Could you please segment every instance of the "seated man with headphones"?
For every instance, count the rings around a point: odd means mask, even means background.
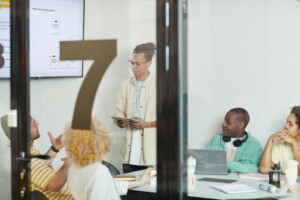
[[[206,149],[225,150],[227,151],[227,167],[229,172],[248,173],[259,173],[258,169],[260,158],[262,153],[262,149],[260,144],[258,140],[249,133],[245,131],[245,127],[246,128],[250,119],[248,112],[242,108],[234,108],[228,111],[222,124],[222,132],[215,135],[211,141],[207,144]]]

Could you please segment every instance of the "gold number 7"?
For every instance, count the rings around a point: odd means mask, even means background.
[[[60,60],[92,60],[94,61],[83,82],[78,94],[73,116],[72,125],[71,129],[77,129],[90,130],[91,115],[93,104],[98,87],[103,75],[110,64],[116,56],[116,40],[91,40],[87,41],[65,41],[60,43]]]

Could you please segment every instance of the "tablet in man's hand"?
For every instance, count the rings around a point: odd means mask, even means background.
[[[129,122],[134,123],[138,123],[140,122],[136,119],[129,119]]]
[[[128,122],[129,120],[129,119],[121,117],[116,117],[112,116],[112,119],[119,121],[121,121]]]
[[[134,123],[138,123],[139,121],[135,119],[130,118],[116,117],[112,116],[112,119],[119,121],[129,122]]]

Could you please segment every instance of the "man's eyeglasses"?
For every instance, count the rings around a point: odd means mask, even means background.
[[[135,67],[133,66],[139,67],[144,64],[150,61],[142,62],[133,62],[132,60],[128,60],[129,65],[133,67]]]

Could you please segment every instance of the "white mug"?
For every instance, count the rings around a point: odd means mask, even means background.
[[[150,180],[150,185],[152,186],[156,186],[157,184],[157,175],[156,177],[157,173],[157,171],[158,170],[154,169],[150,171],[151,175],[152,175],[156,176],[154,177]]]
[[[296,184],[297,180],[298,172],[298,162],[295,160],[287,160],[285,164],[286,164],[286,168],[285,172],[286,182],[288,184]]]
[[[196,163],[196,159],[191,156],[190,156],[187,161],[188,166],[187,171],[189,174],[194,174],[195,172]]]
[[[188,184],[188,189],[195,189],[197,180],[196,177],[196,175],[194,174],[188,174],[187,178],[188,176],[188,183],[187,186]]]

